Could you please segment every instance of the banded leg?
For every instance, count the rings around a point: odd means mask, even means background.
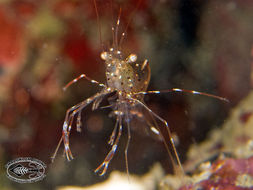
[[[105,87],[105,86],[103,83],[99,83],[99,82],[88,77],[84,74],[81,74],[80,76],[76,78],[71,81],[66,85],[63,87],[64,92],[68,87],[74,83],[75,83],[79,80],[83,78],[85,78],[86,79],[92,83],[99,85],[101,87]]]
[[[69,137],[72,126],[72,125],[74,118],[75,114],[77,113],[81,114],[81,110],[86,106],[87,106],[89,102],[88,100],[90,99],[86,99],[86,100],[74,106],[67,110],[64,123],[63,125],[62,136],[63,141],[64,145],[64,152],[68,161],[72,160],[73,158],[73,156],[70,149],[69,144]],[[80,124],[78,121],[79,120],[81,120],[81,115],[79,115],[77,119],[77,127],[77,131],[79,130],[78,125]],[[58,150],[57,148],[55,152],[53,159],[54,158]]]
[[[81,106],[75,109],[69,116],[68,122],[64,122],[63,129],[63,135],[62,133],[64,145],[64,150],[66,157],[68,161],[72,160],[74,158],[71,152],[69,145],[69,137],[72,126],[73,121],[76,113],[77,113],[81,114],[81,110],[87,105],[83,106]],[[78,125],[77,127],[77,132],[78,130]]]
[[[97,169],[95,169],[95,173],[96,173],[101,170],[103,171],[98,175],[102,176],[106,173],[108,166],[114,155],[118,145],[119,140],[121,136],[122,130],[122,120],[121,116],[117,116],[119,117],[119,128],[117,137],[110,151],[107,155],[102,163],[102,165],[101,163]]]
[[[64,150],[67,160],[69,161],[73,159],[73,156],[70,149],[69,144],[69,137],[72,126],[73,121],[74,117],[71,113],[70,120],[71,121],[64,123],[63,128],[62,134],[63,138],[64,145],[65,149]]]
[[[149,115],[151,116],[151,120],[152,119],[155,126],[156,127],[152,127],[158,132],[154,132],[159,135],[159,136],[162,140],[165,146],[169,156],[172,162],[173,166],[173,168],[176,175],[177,173],[177,168],[179,168],[175,165],[178,165],[176,164],[174,159],[172,155],[173,154],[170,150],[164,135],[163,134],[156,121],[154,118],[153,114],[149,111]],[[176,155],[176,157],[178,157],[177,154],[176,148],[173,147],[175,147],[173,138],[171,133],[170,130],[167,129],[170,141],[172,145],[173,149],[174,155]],[[182,169],[181,162],[177,164],[181,167],[180,168]],[[182,173],[184,176],[184,171],[182,170],[181,169]],[[152,128],[151,130],[153,131]],[[172,138],[172,142],[171,140]]]
[[[52,157],[51,158],[52,162],[53,162],[57,154],[59,148],[63,140],[65,146],[66,142],[67,144],[67,149],[69,149],[68,137],[70,132],[70,130],[68,126],[69,125],[67,121],[69,118],[69,116],[70,112],[71,112],[77,108],[80,107],[80,106],[82,102],[80,103],[79,104],[74,106],[67,110],[64,123],[63,126],[61,139],[60,139],[55,151]],[[64,150],[64,151],[66,155],[66,147]]]
[[[206,96],[221,100],[222,101],[228,102],[230,101],[226,98],[210,94],[202,92],[195,91],[193,90],[189,90],[176,88],[172,88],[172,89],[157,91],[154,91],[138,92],[133,95],[142,94],[144,95],[149,94],[158,94],[163,93],[178,92],[190,93],[193,94]]]
[[[76,122],[76,128],[77,132],[81,132],[81,128],[82,124],[81,119],[81,112],[82,111],[78,112],[78,114]]]
[[[153,126],[155,125],[151,125],[153,124],[149,122],[144,116],[142,112],[138,111],[130,111],[130,114],[136,116],[139,120],[144,121],[145,121],[148,126],[149,126],[149,130],[153,133],[156,135],[158,135],[160,139],[160,133],[156,128],[156,127]],[[149,131],[148,132],[146,128],[145,132],[148,134],[149,132]]]
[[[116,134],[118,128],[119,118],[121,115],[117,115],[117,117],[115,125],[112,133],[108,142],[109,145],[113,146],[114,142],[115,142]],[[114,111],[113,110],[114,115],[115,113],[118,114],[120,113],[118,111]],[[119,108],[117,107],[115,107],[116,110]]]
[[[125,111],[127,119],[126,118],[127,124],[127,128],[128,136],[127,143],[126,145],[124,155],[125,153],[125,159],[126,169],[128,178],[129,180],[129,173],[128,160],[128,156],[127,158],[128,154],[128,148],[130,143],[131,137],[130,125],[129,122],[130,122],[129,115],[129,111],[128,113],[127,108]]]
[[[72,158],[73,160],[73,156],[70,150],[69,143],[69,137],[72,126],[73,121],[76,114],[78,113],[77,122],[77,131],[80,131],[81,119],[81,110],[98,98],[102,98],[106,95],[110,93],[111,93],[110,89],[105,89],[104,91],[100,92],[78,104],[74,106],[67,110],[64,123],[63,125],[62,136],[52,157],[51,158],[53,163],[61,143],[62,143],[63,140],[64,145],[64,149],[66,156],[69,162]]]
[[[136,102],[142,106],[152,115],[163,123],[165,124],[167,132],[168,132],[170,138],[170,142],[172,146],[175,157],[178,164],[183,174],[184,174],[184,170],[183,168],[177,152],[176,149],[173,138],[172,139],[172,134],[171,134],[169,126],[166,120],[163,119],[155,113],[150,109],[142,102],[140,100],[128,97],[131,100]],[[165,142],[166,149],[168,149],[169,148],[167,144]],[[172,156],[169,151],[170,157],[172,157]]]
[[[96,99],[93,103],[92,108],[92,110],[96,110],[99,106],[103,99],[104,98],[100,98]]]
[[[119,121],[117,117],[116,121],[115,126],[112,133],[110,137],[110,140],[108,142],[109,145],[113,146],[113,145],[115,141],[116,133],[118,126]]]

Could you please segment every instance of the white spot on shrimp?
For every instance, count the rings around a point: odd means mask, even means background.
[[[182,92],[182,90],[177,88],[173,88],[173,90],[178,92]]]
[[[136,62],[137,58],[137,55],[135,54],[130,54],[127,59],[129,60],[127,61],[134,63],[132,62]]]
[[[112,149],[113,149],[113,152],[115,152],[117,148],[117,145],[114,145]]]
[[[68,151],[69,149],[69,144],[66,143],[65,146],[65,150]]]
[[[67,126],[68,126],[66,121],[65,121],[63,126],[63,130],[66,131],[67,130]]]
[[[192,91],[193,94],[200,94],[200,93],[196,91]]]
[[[159,131],[154,127],[151,127],[151,131],[158,135],[159,135]]]

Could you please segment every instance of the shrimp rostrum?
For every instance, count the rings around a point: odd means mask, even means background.
[[[70,82],[64,87],[64,90],[72,84],[78,81],[79,79],[84,78],[93,83],[98,85],[102,88],[101,91],[67,110],[62,131],[62,135],[52,159],[54,159],[61,143],[64,142],[64,150],[67,160],[73,159],[69,144],[69,137],[74,119],[76,118],[76,127],[77,131],[81,132],[81,111],[90,104],[94,104],[92,106],[93,110],[98,108],[103,98],[107,97],[113,94],[113,98],[109,98],[110,106],[109,106],[112,110],[112,114],[116,119],[115,127],[108,142],[111,148],[104,160],[95,171],[99,173],[101,176],[106,173],[108,166],[116,151],[122,132],[122,128],[126,126],[128,138],[125,149],[125,157],[127,173],[128,173],[128,168],[127,153],[131,137],[130,122],[133,117],[136,117],[136,109],[141,107],[144,110],[153,118],[153,124],[149,124],[150,127],[155,127],[159,135],[161,135],[173,163],[180,168],[183,173],[183,169],[178,154],[176,150],[172,136],[167,122],[151,110],[147,106],[144,102],[144,95],[149,94],[155,94],[173,92],[186,92],[188,93],[204,95],[219,99],[223,101],[228,101],[225,98],[200,92],[175,88],[162,91],[146,91],[150,80],[150,70],[149,63],[147,59],[141,62],[137,58],[137,54],[131,54],[127,56],[124,55],[121,50],[121,43],[125,35],[124,31],[120,36],[120,40],[118,40],[118,29],[120,22],[120,13],[119,15],[115,27],[112,27],[113,37],[113,44],[108,50],[101,53],[101,59],[104,61],[106,69],[106,83],[104,84],[91,79],[84,74],[81,75]],[[157,121],[164,127],[166,128],[167,134],[170,142],[165,142],[165,139],[162,134]]]

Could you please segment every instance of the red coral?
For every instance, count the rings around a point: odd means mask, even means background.
[[[20,59],[22,58],[23,52],[23,40],[22,38],[23,34],[22,29],[19,24],[15,19],[9,17],[2,7],[0,7],[0,28],[1,26],[0,33],[0,65],[3,65],[16,64],[20,63]]]
[[[11,7],[13,11],[14,9],[15,14],[17,15],[18,19],[31,19],[33,17],[37,10],[38,4],[35,4],[35,2],[33,2],[25,0],[16,0],[11,3]]]
[[[206,189],[232,190],[248,190],[253,189],[253,185],[252,183],[250,184],[249,180],[253,182],[253,156],[247,159],[239,159],[227,158],[223,160],[219,160],[217,161],[213,164],[212,165],[210,169],[210,175],[208,179],[198,182],[200,183],[194,184],[180,188],[180,190]]]
[[[85,73],[91,73],[91,71],[93,71],[97,70],[98,66],[98,65],[95,60],[94,62],[94,57],[95,57],[91,48],[92,47],[89,43],[85,35],[81,33],[81,29],[78,23],[71,23],[69,27],[71,29],[65,37],[64,40],[65,40],[64,45],[64,53],[70,58],[78,69],[85,70]]]

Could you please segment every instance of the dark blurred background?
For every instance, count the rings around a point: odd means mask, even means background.
[[[94,94],[99,88],[82,79],[64,92],[61,88],[69,81],[83,73],[101,82],[105,81],[104,63],[99,57],[102,50],[99,39],[97,19],[92,0],[57,0],[53,1],[11,0],[5,0],[0,2],[0,131],[1,189],[52,189],[56,186],[73,185],[86,185],[105,180],[110,172],[114,170],[125,171],[124,150],[126,135],[122,137],[118,150],[108,169],[108,173],[104,178],[94,174],[93,170],[102,162],[110,147],[107,143],[114,126],[115,120],[108,117],[110,110],[99,110],[91,112],[89,106],[82,114],[83,129],[82,133],[77,133],[74,126],[71,133],[70,146],[76,159],[68,163],[62,155],[64,146],[61,146],[55,162],[51,163],[50,159],[61,136],[62,126],[67,109]],[[110,47],[111,33],[111,25],[115,24],[120,6],[122,10],[120,32],[124,31],[127,23],[131,21],[127,30],[127,36],[123,43],[122,48],[126,54],[137,53],[139,61],[149,59],[152,76],[148,90],[158,90],[174,88],[181,88],[205,92],[225,97],[231,100],[229,104],[208,97],[189,94],[179,94],[175,93],[145,96],[145,101],[152,110],[163,118],[167,120],[173,133],[177,138],[177,149],[183,161],[187,159],[185,155],[190,144],[203,141],[210,130],[220,126],[225,121],[230,109],[246,96],[251,87],[251,69],[253,50],[253,0],[227,0],[223,1],[215,0],[143,0],[137,9],[138,0],[113,0],[113,9],[109,1],[97,0],[99,16],[101,27],[102,39],[106,47]],[[129,165],[130,173],[143,174],[149,170],[155,162],[161,162],[164,169],[168,174],[172,171],[170,161],[162,142],[156,140],[137,130],[133,130],[129,153]],[[33,157],[41,160],[47,164],[47,176],[43,181],[32,184],[18,184],[6,178],[4,165],[9,161],[16,158],[25,156]]]

